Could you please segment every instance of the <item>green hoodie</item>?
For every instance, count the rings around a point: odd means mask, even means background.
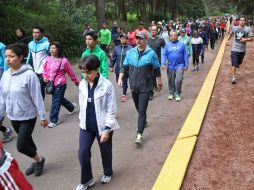
[[[82,61],[84,57],[89,55],[93,55],[97,56],[100,61],[100,67],[99,71],[104,78],[108,79],[108,65],[106,53],[105,53],[97,44],[95,48],[92,52],[88,47],[82,54],[81,59]]]

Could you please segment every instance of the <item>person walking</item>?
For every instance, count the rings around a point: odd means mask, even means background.
[[[130,28],[130,29],[127,35],[128,37],[128,45],[132,45],[130,46],[134,47],[136,46],[136,34],[133,28]]]
[[[139,28],[135,30],[136,36],[139,32],[143,32],[147,35],[147,39],[149,35],[148,36],[148,32],[144,27],[144,22],[140,21],[138,27]]]
[[[147,124],[147,117],[146,113],[149,101],[149,97],[153,88],[153,74],[157,75],[156,76],[157,82],[157,91],[161,91],[162,87],[162,82],[160,68],[160,64],[158,58],[156,54],[147,44],[147,34],[144,32],[138,32],[136,36],[137,42],[137,47],[133,48],[127,52],[124,62],[120,73],[118,82],[119,86],[123,86],[123,78],[126,73],[129,69],[130,87],[134,103],[139,116],[138,115],[137,133],[135,143],[140,144],[142,143],[143,133],[144,129]]]
[[[17,28],[15,33],[16,35],[16,42],[21,43],[27,44],[26,45],[28,49],[28,45],[30,41],[28,37],[27,37],[24,29],[22,28]]]
[[[102,29],[100,30],[98,34],[99,38],[100,48],[106,53],[107,57],[111,58],[111,56],[109,54],[109,50],[110,46],[109,48],[111,41],[111,33],[109,29],[107,28],[107,24],[105,23],[102,24]]]
[[[46,116],[43,99],[41,94],[40,85],[38,78],[33,71],[31,66],[23,63],[24,56],[28,54],[24,44],[12,44],[7,46],[5,52],[6,62],[10,68],[3,74],[0,84],[0,121],[6,111],[8,117],[11,121],[12,126],[18,135],[17,142],[17,148],[19,152],[33,159],[35,161],[31,165],[25,172],[26,175],[30,175],[35,172],[35,176],[39,176],[42,174],[45,161],[45,158],[39,155],[37,148],[33,140],[32,135],[37,119],[37,115],[39,115],[41,122],[41,127],[46,127],[48,123]]]
[[[233,27],[229,34],[227,45],[229,45],[229,42],[233,35],[234,35],[233,46],[232,44],[231,54],[232,74],[232,84],[235,84],[236,82],[236,69],[239,68],[243,61],[245,55],[246,49],[246,43],[253,40],[253,33],[250,27],[246,26],[246,17],[244,16],[240,16],[239,19],[239,25]]]
[[[182,89],[181,91],[184,72],[188,70],[189,56],[188,51],[186,45],[178,40],[178,34],[176,31],[172,31],[170,35],[171,41],[171,42],[166,43],[162,56],[162,69],[166,71],[166,59],[168,62],[167,72],[168,80],[169,93],[168,100],[173,100],[175,96],[177,101],[179,102],[182,98]]]
[[[85,36],[86,43],[87,45],[87,49],[82,54],[81,59],[82,61],[84,57],[90,55],[96,55],[100,61],[100,64],[99,71],[102,75],[104,77],[107,79],[108,77],[108,66],[106,53],[97,45],[97,41],[98,37],[95,31],[90,31],[92,32],[87,32]]]
[[[13,137],[13,133],[14,131],[12,127],[7,127],[2,125],[2,123],[4,119],[4,116],[0,121],[1,125],[0,126],[0,130],[3,134],[3,137],[2,142],[5,143],[9,142],[11,141]],[[5,70],[6,65],[5,60],[5,47],[6,47],[1,41],[0,43],[0,82],[2,77],[2,76]]]
[[[204,64],[205,50],[208,49],[208,38],[206,33],[201,26],[198,30],[199,34],[199,35],[202,39],[203,41],[201,51],[201,58],[202,64]]]
[[[53,81],[54,83],[54,90],[52,93],[52,103],[50,113],[50,122],[48,126],[49,128],[53,128],[57,126],[56,125],[60,123],[58,116],[60,111],[61,105],[65,107],[69,112],[69,114],[73,114],[75,111],[76,103],[72,103],[64,97],[67,85],[67,80],[65,76],[66,72],[77,87],[79,84],[79,79],[73,71],[70,63],[66,57],[64,57],[63,53],[62,48],[59,42],[54,41],[50,43],[50,53],[51,55],[46,58],[43,70],[43,77],[45,82]]]
[[[193,67],[192,71],[199,71],[199,59],[202,48],[203,41],[201,37],[199,35],[198,31],[194,31],[193,33],[193,37],[191,39],[192,48],[193,52]]]
[[[192,48],[190,36],[189,38],[187,34],[186,35],[186,31],[187,30],[183,29],[180,31],[180,35],[178,39],[180,43],[181,42],[185,44],[187,48],[189,57],[193,56],[192,55]]]
[[[121,68],[126,55],[126,52],[130,50],[133,47],[127,44],[127,35],[123,34],[120,37],[120,42],[121,44],[115,47],[114,52],[113,52],[110,64],[110,70],[111,72],[115,71],[116,78],[116,82],[118,82],[120,71]],[[121,98],[121,102],[126,102],[127,98],[126,93],[127,93],[128,85],[128,80],[129,76],[128,73],[124,76],[123,80],[123,84],[122,89],[123,87],[123,92]]]
[[[216,27],[212,27],[210,31],[210,45],[212,52],[213,53],[214,53],[215,43],[218,37],[218,34],[215,28]]]
[[[161,63],[161,55],[162,51],[165,46],[165,42],[164,39],[159,37],[158,34],[158,30],[156,25],[151,27],[151,35],[148,39],[147,43],[155,52],[158,58],[160,65]],[[155,72],[153,76],[153,80],[154,90],[153,89],[152,92],[149,98],[151,100],[153,100],[154,96],[154,91],[155,90],[157,86],[156,80],[156,76]]]
[[[101,179],[101,183],[108,183],[111,181],[113,173],[112,164],[112,143],[113,131],[120,128],[116,119],[116,114],[117,108],[116,104],[115,91],[113,86],[111,82],[103,77],[99,73],[100,62],[98,58],[94,55],[90,55],[85,57],[79,67],[86,77],[80,83],[79,88],[80,120],[79,149],[78,154],[81,167],[81,175],[80,184],[76,188],[76,190],[85,190],[89,187],[93,186],[95,182],[94,182],[91,165],[91,148],[93,143],[96,137],[98,142],[101,154],[102,163],[103,167],[103,175]]]
[[[45,96],[45,88],[46,84],[43,79],[42,72],[43,74],[43,66],[45,62],[46,57],[48,56],[49,50],[49,43],[48,38],[47,38],[43,36],[44,30],[42,27],[38,26],[34,26],[32,31],[33,39],[28,45],[29,52],[28,55],[26,63],[30,64],[39,79],[41,88],[41,93],[44,100]]]

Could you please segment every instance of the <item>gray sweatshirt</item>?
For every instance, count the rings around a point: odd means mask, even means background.
[[[43,99],[41,94],[41,90],[39,80],[35,73],[33,71],[31,66],[25,63],[18,71],[11,73],[11,70],[9,69],[4,73],[0,82],[0,122],[6,112],[9,119],[12,120],[16,120],[20,121],[32,119],[39,115],[41,120],[45,120],[46,118],[45,109]]]

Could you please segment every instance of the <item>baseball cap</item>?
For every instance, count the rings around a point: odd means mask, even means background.
[[[138,32],[136,35],[136,37],[141,37],[139,38],[147,39],[147,36],[145,32]]]
[[[128,36],[125,34],[120,34],[120,38],[123,37],[126,39],[128,39]]]
[[[141,21],[140,20],[139,25],[143,25],[145,24]]]
[[[180,30],[180,33],[186,33],[186,30],[184,28]]]
[[[162,22],[159,21],[157,24],[162,25]]]

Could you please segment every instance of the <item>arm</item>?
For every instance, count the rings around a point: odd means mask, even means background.
[[[108,68],[107,57],[105,52],[104,51],[101,55],[101,57],[100,62],[101,60],[100,71],[101,73],[104,78],[108,79]]]
[[[162,62],[162,69],[165,70],[165,65],[167,58],[167,53],[168,55],[167,49],[167,45],[166,45],[163,50],[162,53],[161,64]]]
[[[43,78],[46,83],[49,79],[47,65],[48,67],[48,59],[47,59],[44,64],[43,69]]]
[[[184,45],[183,48],[184,62],[185,71],[189,70],[188,69],[189,60],[189,56],[188,51],[186,45]]]
[[[112,68],[113,68],[116,62],[117,57],[116,48],[115,46],[115,48],[111,58],[109,67]]]
[[[108,40],[107,45],[110,45],[111,41],[111,33],[109,29],[108,32]]]
[[[1,123],[4,118],[4,116],[6,109],[5,101],[3,97],[3,94],[1,86],[2,86],[1,84],[0,89],[0,125],[1,127]]]
[[[69,59],[65,59],[63,60],[64,62],[64,68],[66,72],[70,77],[73,82],[74,82],[76,86],[78,86],[80,81],[76,74],[74,72],[69,61],[67,60]]]
[[[158,58],[155,52],[154,53],[152,58],[153,72],[156,77],[157,83],[157,90],[159,93],[162,89],[162,85],[163,85],[161,76],[160,65]]]
[[[121,64],[120,72],[118,80],[118,85],[122,87],[122,80],[124,76],[127,71],[128,65],[128,56],[129,52],[127,52],[127,53],[122,65]]]

